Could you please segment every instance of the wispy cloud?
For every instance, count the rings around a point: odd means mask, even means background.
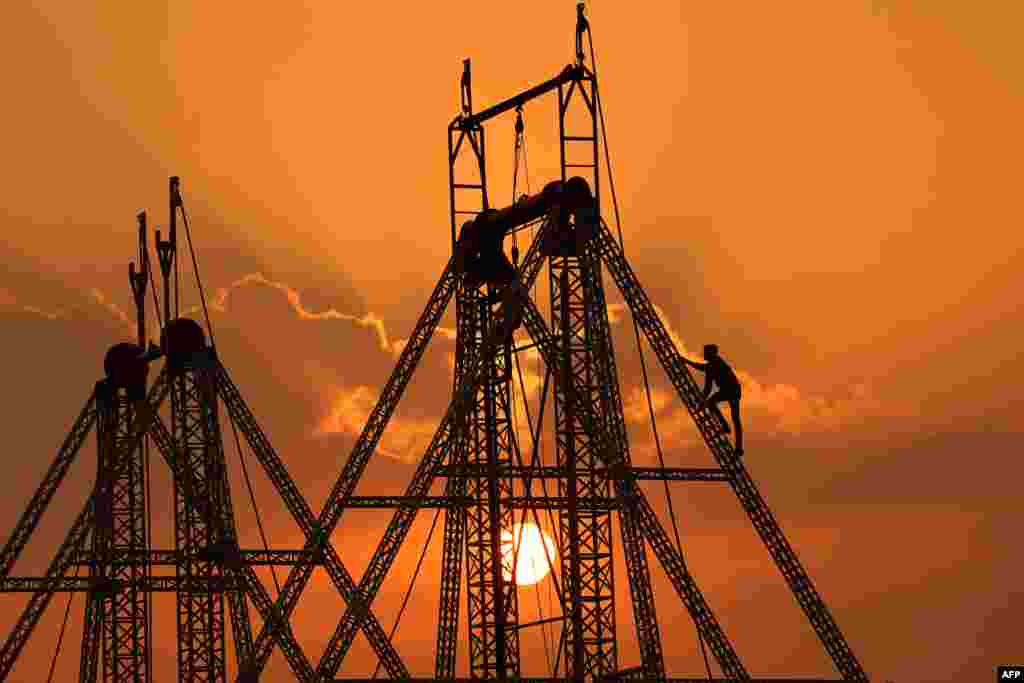
[[[371,312],[361,315],[341,312],[333,308],[318,312],[310,310],[303,304],[300,294],[292,287],[285,283],[268,279],[262,273],[250,273],[236,280],[226,287],[218,288],[210,307],[222,313],[228,312],[228,304],[231,292],[243,287],[256,285],[272,288],[282,293],[292,309],[300,320],[310,321],[338,320],[351,322],[354,326],[372,331],[376,336],[377,344],[381,351],[397,357],[409,342],[407,338],[391,340],[383,319]],[[438,326],[435,336],[451,340],[455,340],[455,330]],[[191,314],[198,312],[200,308],[194,307],[186,313]]]
[[[92,288],[89,292],[90,297],[93,302],[109,313],[111,317],[123,324],[132,327],[134,322],[120,306],[113,302],[108,301],[102,291],[96,288]]]
[[[333,385],[326,387],[327,412],[320,420],[314,431],[316,436],[341,433],[356,436],[361,433],[378,398],[378,391],[368,386],[347,387]],[[438,419],[413,419],[393,415],[377,449],[378,453],[406,463],[417,463],[423,455],[438,426]]]
[[[33,304],[22,303],[21,298],[12,291],[5,288],[0,288],[0,309],[20,311],[30,313],[48,320],[69,320],[75,312],[94,313],[90,306],[94,306],[99,309],[101,317],[115,322],[125,330],[129,335],[133,335],[135,330],[134,321],[121,306],[109,300],[103,291],[95,287],[86,290],[86,301],[71,305],[67,308],[62,307],[51,309],[44,308]]]
[[[835,432],[874,418],[911,416],[915,413],[913,407],[890,400],[883,401],[871,385],[860,383],[849,386],[844,396],[826,396],[810,394],[791,384],[765,382],[737,366],[736,371],[742,387],[741,417],[747,437],[764,436],[795,435],[816,432]],[[699,443],[701,437],[688,411],[659,369],[652,379],[651,398],[656,416],[658,429],[664,445],[687,446]],[[649,424],[649,410],[643,385],[637,385],[624,391],[624,411],[627,421],[640,425]],[[677,350],[685,357],[700,361],[702,357],[690,350],[662,309],[655,305],[655,310]],[[609,305],[609,317],[612,324],[622,323],[630,313],[624,304]],[[694,371],[694,378],[702,387],[704,380],[702,373]],[[727,406],[722,405],[724,415],[730,415]]]
[[[736,368],[743,390],[742,414],[748,438],[836,431],[870,418],[891,414],[902,409],[880,399],[869,385],[860,384],[849,388],[847,395],[840,397],[810,395],[791,384],[767,383],[740,368]],[[225,313],[229,310],[231,293],[242,287],[261,286],[270,288],[283,294],[296,318],[303,321],[343,321],[374,335],[376,349],[392,359],[398,356],[408,343],[408,338],[394,339],[382,318],[372,313],[358,315],[331,309],[313,311],[304,305],[298,292],[286,283],[270,280],[259,273],[251,273],[218,290],[211,304],[213,309]],[[349,385],[323,372],[306,374],[325,404],[324,412],[313,430],[316,435],[345,433],[356,436],[360,433],[376,401],[380,389],[366,384]],[[652,369],[651,399],[663,445],[667,447],[692,445],[700,441],[700,436],[688,412],[660,371]],[[393,418],[379,452],[410,463],[420,457],[433,434],[443,411],[439,410],[435,418]],[[648,402],[642,385],[625,377],[623,388],[623,406],[626,420],[642,428],[635,447],[642,452],[651,446]],[[531,348],[519,354],[524,386],[519,386],[518,372],[513,376],[516,394],[524,393],[535,403],[542,385],[544,369],[538,365],[539,353]],[[687,345],[663,310],[655,306],[655,311],[676,347],[685,357],[700,359]],[[609,304],[609,319],[614,326],[625,324],[630,314],[625,304]],[[120,320],[128,320],[123,312],[106,302],[96,291],[93,299]],[[455,329],[440,327],[435,335],[450,342],[455,340]],[[520,443],[529,444],[529,433],[524,419],[517,430]],[[446,407],[451,396],[447,386],[438,398]],[[454,353],[444,352],[449,372],[454,368]],[[517,412],[522,416],[525,412],[519,396]],[[703,376],[695,371],[695,380],[702,384]],[[529,341],[524,337],[517,340],[517,344]]]

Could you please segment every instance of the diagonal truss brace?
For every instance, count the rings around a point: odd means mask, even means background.
[[[0,554],[0,576],[8,576],[56,491],[59,487],[96,420],[96,393],[94,389],[76,420],[34,496],[31,497],[27,508],[18,522]]]
[[[867,676],[773,515],[741,461],[734,457],[732,445],[708,412],[700,410],[701,396],[698,386],[691,376],[664,325],[606,224],[602,221],[594,243],[640,327],[723,471],[728,473],[730,482],[752,523],[790,587],[795,597],[844,680],[867,682]]]
[[[246,404],[223,366],[218,363],[215,369],[217,389],[231,416],[240,429],[265,470],[289,511],[307,538],[307,543],[318,545],[322,555],[322,562],[342,596],[348,601],[354,600],[356,587],[355,581],[343,564],[332,544],[323,536],[312,511]],[[405,668],[378,620],[371,614],[365,626],[367,634],[382,660],[391,662],[392,666]],[[268,632],[275,638],[281,630],[289,628],[286,616],[282,621],[268,620],[264,623],[274,625]],[[311,677],[302,680],[315,680],[315,673],[310,668],[306,674]],[[275,610],[277,606],[271,601],[268,609]]]

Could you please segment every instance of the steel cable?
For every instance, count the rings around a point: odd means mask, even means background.
[[[594,76],[594,88],[606,164],[608,171],[609,187],[611,193],[618,237],[621,251],[625,254],[623,235],[621,227],[620,213],[615,189],[602,102],[597,84],[597,68],[592,33],[588,24],[587,31],[588,45]],[[641,343],[638,324],[635,317],[631,315],[635,337],[640,358],[650,419],[660,466],[664,471],[664,459],[656,424],[650,391],[644,351]],[[663,479],[665,494],[673,527],[677,549],[683,569],[687,571],[676,517],[667,479]],[[695,628],[709,681],[712,677],[710,665],[702,635],[695,621]]]

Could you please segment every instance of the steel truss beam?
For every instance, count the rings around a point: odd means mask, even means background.
[[[224,565],[200,554],[208,547],[229,542],[233,534],[222,500],[224,470],[223,455],[219,447],[221,434],[209,368],[203,363],[187,363],[173,370],[171,397],[171,430],[178,470],[183,476],[174,478],[175,522],[175,550],[181,553],[183,561],[174,568],[185,589],[176,593],[178,677],[181,682],[225,683],[226,671],[224,596],[222,592],[188,590],[198,579],[223,580],[227,574]],[[206,502],[204,511],[191,503],[194,498]]]
[[[662,321],[607,226],[602,222],[595,240],[595,246],[620,290],[632,314],[657,356],[659,361],[697,425],[709,449],[729,479],[744,509],[839,672],[849,681],[867,681],[867,676],[796,554],[741,461],[735,458],[731,443],[708,412],[701,410],[702,398],[699,387],[691,376]]]
[[[123,553],[144,550],[148,539],[146,525],[145,476],[141,447],[132,453],[125,468],[116,474],[112,471],[119,448],[130,439],[134,408],[125,391],[119,390],[108,381],[97,385],[98,430],[98,481],[108,480],[109,495],[97,500],[96,507],[98,520],[92,537],[93,553],[99,560],[90,566],[90,577],[101,582],[124,584],[124,589],[116,591],[92,591],[86,610],[89,637],[83,639],[82,670],[92,677],[98,654],[87,648],[102,649],[103,681],[131,681],[141,683],[151,679],[148,667],[148,623],[149,599],[145,590],[139,590],[138,583],[147,577],[146,565],[138,562],[113,563]],[[100,633],[95,632],[98,620]]]
[[[211,575],[204,576],[155,576],[126,579],[107,577],[8,577],[0,580],[2,592],[24,592],[28,593],[47,592],[86,592],[105,599],[118,594],[129,594],[133,592],[184,592],[202,594],[215,594],[230,591],[246,590],[247,584],[245,580],[229,574]]]
[[[0,577],[9,575],[16,561],[64,478],[96,420],[95,389],[83,407],[40,485],[29,501],[28,507],[22,515],[0,553]]]
[[[575,679],[599,676],[618,668],[615,625],[612,529],[610,511],[583,511],[578,503],[580,498],[612,500],[610,481],[594,474],[599,463],[592,438],[584,428],[580,414],[568,397],[572,386],[581,385],[589,392],[596,392],[599,379],[594,362],[596,351],[591,334],[596,322],[587,295],[593,275],[588,264],[570,249],[568,255],[552,256],[549,260],[551,312],[551,338],[555,340],[556,352],[547,362],[556,377],[554,397],[555,439],[558,466],[568,469],[575,476],[558,480],[560,495],[567,498],[569,504],[559,517],[559,531],[562,549],[562,609],[568,620],[564,631],[566,675]]]
[[[462,582],[462,560],[468,516],[466,506],[454,504],[455,500],[464,498],[468,487],[468,477],[448,479],[444,493],[452,503],[445,512],[441,569],[441,584],[435,657],[435,676],[439,678],[454,676],[455,672],[458,637],[459,604]],[[472,369],[473,356],[470,352],[476,345],[466,340],[472,340],[475,328],[474,319],[478,308],[475,302],[475,291],[461,286],[457,290],[456,337],[456,348],[452,395],[454,401]],[[455,447],[449,451],[447,460],[452,468],[468,468],[466,439],[457,438]],[[454,231],[454,189],[452,195],[452,223]],[[476,470],[483,470],[479,465],[473,465]]]
[[[385,509],[409,507],[426,508],[441,508],[474,507],[479,504],[478,499],[468,495],[461,496],[426,496],[420,497],[398,496],[362,496],[350,498],[347,507],[352,508]],[[519,509],[563,509],[568,505],[569,497],[512,495],[495,499],[501,506]],[[581,509],[600,510],[610,510],[619,508],[617,500],[599,496],[583,496],[577,498],[577,504]]]
[[[465,298],[459,302],[458,315],[469,317],[469,322],[459,325],[459,330],[468,335],[459,351],[471,358],[479,356],[479,374],[468,408],[467,431],[461,435],[460,454],[470,466],[477,466],[477,476],[468,478],[466,484],[469,506],[467,510],[465,531],[470,667],[471,676],[482,678],[518,677],[520,670],[518,631],[512,630],[518,622],[518,601],[514,582],[506,580],[503,573],[502,531],[511,528],[514,520],[512,507],[502,504],[502,500],[513,496],[513,479],[499,474],[499,469],[509,466],[514,458],[509,396],[510,369],[506,355],[500,352],[480,355],[487,338],[501,323],[491,303],[493,288],[470,294],[460,291]]]
[[[723,470],[712,468],[669,468],[628,466],[630,467],[611,469],[600,467],[594,470],[596,475],[613,479],[631,478],[636,480],[728,482],[728,476]],[[569,477],[573,475],[564,468],[556,465],[526,466],[514,466],[499,469],[499,475],[525,479],[539,479],[543,478],[554,479]],[[437,477],[462,478],[479,475],[482,470],[475,466],[463,465],[461,466],[443,466],[437,469]]]
[[[238,563],[253,566],[290,566],[302,564],[316,564],[321,560],[318,554],[299,549],[280,550],[276,549],[238,549],[237,553]],[[174,566],[183,561],[183,552],[171,549],[152,549],[150,550],[125,550],[110,559],[110,564],[129,563],[143,563],[152,566]],[[72,561],[75,564],[88,566],[98,561],[95,553],[90,551],[79,551],[74,554]]]

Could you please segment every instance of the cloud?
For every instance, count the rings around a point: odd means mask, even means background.
[[[49,308],[36,305],[23,303],[21,297],[10,289],[0,287],[0,311],[11,311],[29,313],[51,321],[69,320],[75,317],[94,317],[104,322],[115,322],[118,330],[133,338],[136,333],[135,322],[119,305],[109,300],[103,291],[95,287],[88,289],[84,299],[64,307]],[[69,298],[75,295],[69,292]]]
[[[753,439],[842,432],[851,429],[868,427],[879,421],[887,420],[886,429],[893,430],[888,418],[910,417],[914,414],[912,407],[894,400],[882,401],[871,386],[864,383],[852,385],[847,396],[807,395],[797,387],[789,384],[765,384],[743,371],[737,371],[743,390],[741,416],[747,445]],[[689,412],[669,385],[658,384],[650,389],[662,445],[666,447],[692,447],[703,441]],[[645,429],[644,438],[637,441],[636,448],[643,453],[653,448],[653,437],[649,435],[649,413],[643,385],[637,385],[625,393],[623,409],[626,420]],[[727,404],[719,404],[724,415],[731,420]]]
[[[395,357],[399,356],[408,342],[408,338],[391,340],[383,320],[372,312],[361,315],[340,312],[333,308],[318,312],[311,311],[303,305],[300,294],[293,288],[285,283],[268,279],[262,273],[250,273],[232,282],[228,287],[218,288],[210,307],[222,313],[227,312],[229,299],[232,291],[248,286],[257,285],[272,288],[282,293],[299,320],[310,321],[338,320],[351,322],[357,327],[371,330],[376,336],[377,344],[381,351]],[[456,330],[439,326],[434,335],[451,340],[455,340]],[[201,310],[195,306],[186,313],[193,314]]]
[[[437,429],[450,402],[450,385],[446,383],[440,394],[431,395],[433,415],[421,417],[405,417],[395,414],[390,419],[377,452],[405,463],[414,464],[419,462]],[[326,407],[313,432],[314,436],[321,437],[330,434],[345,434],[355,437],[360,435],[379,397],[379,389],[365,385],[347,386],[329,383],[323,391],[322,399]],[[518,372],[514,373],[515,433],[523,458],[529,460],[532,440],[524,406],[523,387],[529,399],[536,399],[543,380],[533,369],[534,365],[525,363],[521,368],[523,381],[520,385]],[[449,373],[454,371],[455,354],[447,351],[445,358]],[[307,375],[316,377],[322,369],[307,366]],[[532,417],[536,421],[536,408],[533,412]]]
[[[434,335],[435,339],[439,337],[454,342],[457,335],[455,329],[442,326],[435,327]],[[404,349],[410,338],[403,338],[392,343],[391,347],[391,351],[394,356],[398,357]]]
[[[866,421],[890,417],[911,417],[917,414],[913,406],[896,399],[882,400],[873,386],[865,382],[854,383],[832,396],[810,394],[791,384],[764,382],[743,369],[735,368],[743,390],[741,413],[746,436],[772,436],[832,432],[863,425]],[[651,397],[663,446],[694,446],[702,440],[691,416],[662,371],[651,372]],[[626,420],[637,425],[648,425],[649,410],[643,384],[636,384],[623,391],[623,407]],[[655,311],[676,348],[685,357],[701,362],[702,356],[690,351],[663,310],[655,305]],[[610,322],[615,325],[625,321],[628,311],[625,304],[611,304],[608,308]],[[652,437],[636,445],[642,451],[653,448]],[[699,371],[691,373],[699,386],[703,386],[703,375]],[[648,360],[649,373],[655,364]],[[723,405],[723,412],[728,417],[729,409]]]
[[[806,395],[794,386],[786,384],[764,384],[743,371],[739,375],[744,388],[743,403],[751,413],[759,430],[773,434],[799,434],[812,431],[835,432],[848,427],[861,424],[868,419],[906,413],[908,408],[893,401],[883,402],[868,383],[857,383],[848,387],[848,396],[832,397]]]
[[[270,280],[260,273],[251,273],[218,290],[211,303],[212,309],[227,314],[233,294],[242,288],[261,287],[282,294],[295,321],[339,321],[372,335],[373,345],[369,356],[360,355],[359,368],[352,369],[320,355],[326,350],[312,345],[306,353],[297,338],[289,340],[303,358],[304,383],[311,387],[322,408],[311,433],[316,436],[342,433],[359,436],[382,387],[365,372],[367,368],[389,369],[408,342],[408,338],[395,339],[382,318],[374,313],[356,314],[334,310],[313,311],[304,305],[299,292],[284,282]],[[737,367],[744,392],[742,412],[747,438],[837,432],[876,417],[913,414],[908,406],[900,406],[893,400],[882,401],[872,387],[864,382],[847,388],[844,395],[811,395],[792,384],[766,382]],[[379,451],[402,462],[414,462],[420,457],[436,429],[450,398],[450,383],[440,392],[433,380],[414,417],[393,416]],[[651,378],[651,398],[663,447],[695,446],[701,439],[693,421],[662,372],[653,369],[654,362],[648,361]],[[619,344],[620,374],[623,381],[623,409],[626,422],[639,426],[643,435],[634,437],[634,448],[641,453],[653,453],[653,440],[648,429],[649,410],[643,385],[635,380],[639,375],[635,355]],[[535,414],[544,371],[538,367],[539,351],[529,348],[520,353],[523,387],[519,383],[519,373],[514,373],[518,420],[517,436],[524,447],[531,442],[521,395],[524,388]],[[697,360],[660,306],[654,309],[679,352]],[[430,369],[421,367],[416,372],[450,375],[454,366],[454,353],[446,350]],[[624,303],[608,305],[609,321],[621,331],[629,313]],[[128,321],[124,313],[94,290],[93,300],[121,322]],[[455,341],[455,329],[439,327],[435,335],[449,342]],[[529,340],[521,333],[516,342],[522,345]],[[321,333],[311,329],[311,344]],[[700,373],[694,373],[699,384],[704,383]]]
[[[329,386],[326,390],[328,406],[327,412],[320,420],[314,431],[314,436],[324,436],[330,434],[346,434],[359,437],[378,398],[378,391],[367,386],[344,387],[340,386]],[[408,418],[392,415],[376,451],[381,454],[412,465],[419,462],[438,427],[439,419],[417,418]]]
[[[210,303],[210,309],[224,315],[231,312],[232,297],[244,288],[261,288],[279,293],[287,303],[291,321],[263,320],[264,324],[283,332],[301,362],[297,374],[320,403],[320,412],[310,433],[315,437],[337,434],[360,435],[378,398],[381,386],[366,382],[370,375],[394,366],[394,361],[408,344],[409,338],[394,338],[383,318],[371,312],[359,315],[330,308],[316,312],[305,305],[298,291],[286,283],[269,279],[261,273],[250,273],[217,290]],[[403,462],[417,462],[437,429],[441,414],[434,417],[409,417],[396,414],[392,416],[378,449],[379,453]],[[361,346],[349,336],[333,337],[325,345],[326,330],[303,327],[302,322],[349,322],[348,330],[372,334],[373,346]],[[424,358],[417,370],[417,377],[429,377],[447,362],[450,372],[455,356],[447,351],[449,359],[438,364]],[[449,342],[455,341],[455,329],[439,326],[433,336]],[[436,412],[438,394],[432,388],[427,403],[432,412]],[[259,313],[266,304],[261,298],[252,312],[246,311],[246,318]],[[449,385],[445,385],[443,404],[447,405]],[[331,357],[336,348],[344,348],[346,353]],[[201,309],[192,308],[186,314],[197,314]],[[289,324],[300,326],[295,328],[282,327]],[[410,403],[405,397],[402,404]]]
[[[675,399],[675,394],[664,388],[651,388],[650,394],[651,400],[650,407],[647,401],[647,394],[641,386],[635,386],[623,396],[623,411],[626,422],[647,423],[650,418],[650,408],[652,405],[656,416],[660,413]]]
[[[92,288],[89,292],[89,296],[92,301],[106,310],[118,321],[131,328],[134,323],[122,307],[111,301],[106,300],[106,296],[96,288]]]
[[[302,303],[301,297],[297,291],[285,283],[270,280],[260,273],[250,273],[234,281],[227,287],[218,289],[210,306],[221,313],[228,311],[228,300],[233,290],[250,285],[260,285],[278,290],[285,295],[287,301],[300,320],[318,321],[323,320],[340,320],[352,322],[358,327],[370,329],[376,334],[379,347],[383,351],[394,354],[396,348],[389,340],[383,321],[372,312],[361,316],[339,312],[333,308],[320,312],[309,311]],[[190,312],[196,312],[200,309],[194,308]]]
[[[61,308],[54,311],[49,311],[43,310],[34,306],[27,305],[21,307],[21,310],[38,315],[49,320],[67,319],[67,314]]]
[[[0,310],[11,311],[28,312],[46,319],[51,320],[66,319],[68,316],[66,311],[62,309],[46,310],[37,306],[20,303],[19,297],[12,290],[5,288],[0,288]]]

